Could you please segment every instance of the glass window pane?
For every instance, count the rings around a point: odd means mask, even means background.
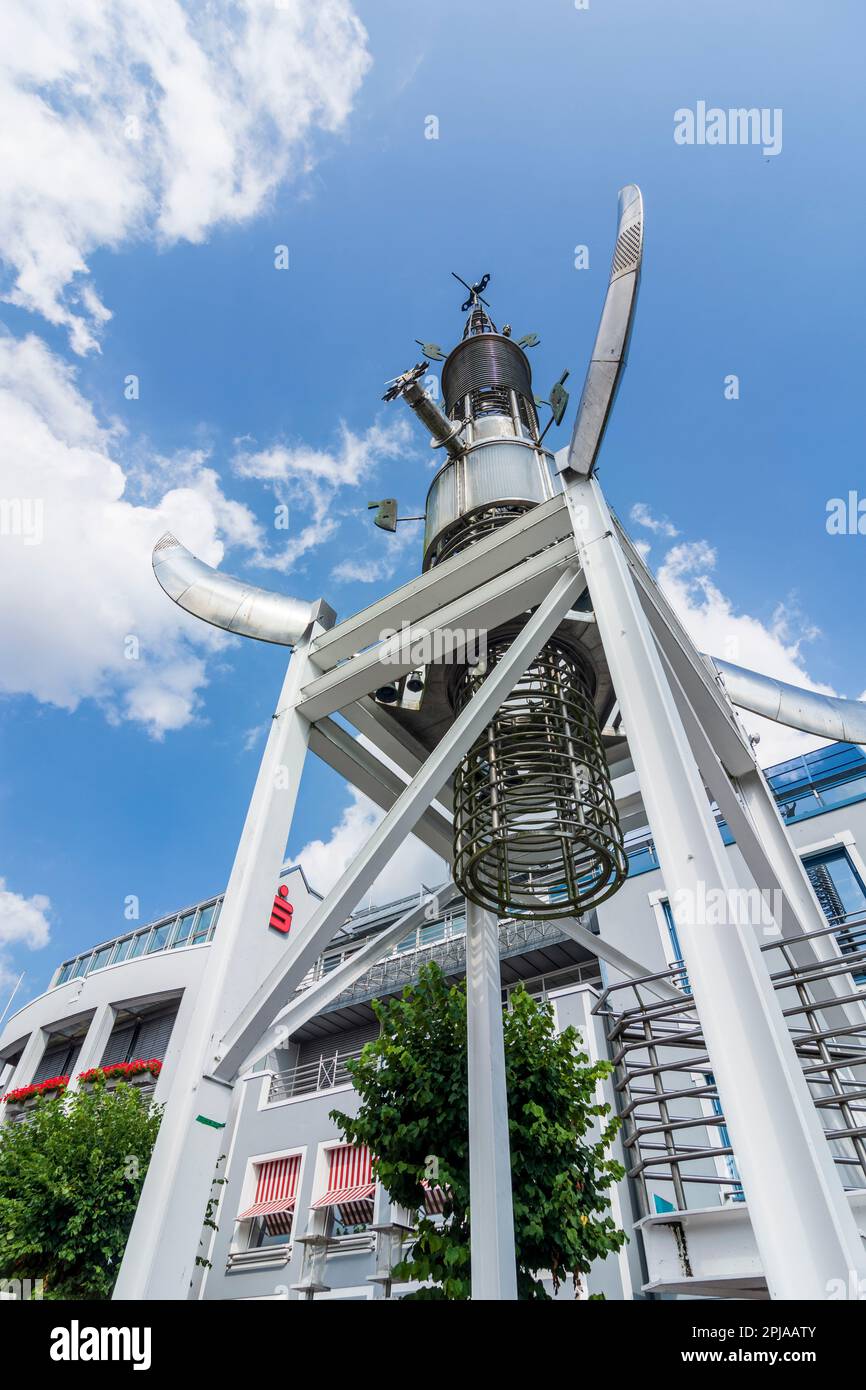
[[[442,940],[445,936],[445,926],[444,922],[439,922],[426,925],[421,928],[419,934],[419,944],[423,946],[428,945]]]
[[[187,944],[189,938],[191,933],[196,916],[195,910],[183,915],[180,919],[177,930],[172,943],[172,947],[175,948]]]
[[[91,970],[98,970],[107,966],[111,958],[113,946],[108,946],[98,951],[93,960]]]
[[[133,941],[133,937],[126,937],[117,942],[114,949],[113,963],[117,963],[126,959]]]
[[[200,911],[191,939],[193,944],[197,944],[207,939],[215,919],[217,904],[211,904]]]
[[[61,984],[70,978],[71,971],[74,964],[70,962],[63,965],[57,979],[57,984]]]
[[[170,922],[161,924],[153,929],[150,940],[147,947],[148,954],[161,950],[165,947],[170,931],[174,924],[173,920]]]
[[[150,934],[150,929],[146,929],[134,937],[132,947],[129,953],[129,959],[140,957],[146,950],[148,938]]]
[[[85,973],[89,964],[91,956],[82,956],[75,962],[71,978],[79,978]]]

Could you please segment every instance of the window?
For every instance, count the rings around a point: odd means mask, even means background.
[[[673,953],[673,958],[668,964],[683,967],[683,955],[672,911],[668,899],[662,899],[661,904]],[[685,968],[680,968],[676,977],[676,984],[682,989],[684,993],[691,994],[691,988]]]
[[[739,1179],[739,1175],[736,1163],[732,1155],[725,1155],[724,1162],[728,1176],[734,1180],[734,1184],[726,1189],[731,1200],[741,1202],[745,1200],[743,1189]],[[720,1146],[727,1148],[732,1146],[727,1126],[724,1123],[714,1127],[717,1133]],[[723,1112],[717,1095],[710,1098],[710,1104],[713,1116],[722,1116]],[[704,1078],[707,1085],[715,1085],[715,1078],[713,1073],[705,1073]]]
[[[201,909],[192,934],[191,944],[198,944],[209,939],[212,928],[215,924],[219,903],[214,903]]]
[[[364,1232],[372,1221],[375,1189],[375,1181],[372,1174],[372,1158],[366,1146],[341,1145],[329,1151],[327,1188],[323,1196],[313,1203],[313,1210],[326,1210],[328,1214],[325,1234],[336,1237]]]
[[[153,928],[147,948],[147,953],[150,954],[161,950],[165,947],[170,931],[174,924],[174,918],[172,921],[161,924]]]
[[[855,921],[866,915],[866,886],[846,850],[841,847],[804,857],[804,866],[826,917],[831,924],[839,924],[842,928],[836,935],[841,952],[848,954],[863,949],[866,944],[866,929],[845,930],[844,925],[849,920]],[[866,966],[862,966],[852,974],[856,984],[866,984]]]
[[[177,931],[172,942],[172,948],[177,948],[187,944],[191,934],[196,916],[195,910],[184,914],[179,921]]]
[[[296,1154],[255,1164],[256,1184],[254,1202],[237,1215],[236,1222],[250,1221],[247,1249],[258,1249],[286,1243],[291,1233],[298,1187],[301,1162],[301,1154]]]
[[[132,942],[132,946],[128,954],[128,959],[133,959],[139,957],[145,952],[150,932],[147,929],[134,937]]]

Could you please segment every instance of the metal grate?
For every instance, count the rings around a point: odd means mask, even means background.
[[[625,228],[618,237],[615,248],[611,274],[615,275],[627,270],[636,268],[640,255],[641,245],[642,223],[638,221]]]
[[[578,652],[564,640],[552,637],[511,691],[486,729],[478,736],[455,774],[454,815],[454,879],[466,898],[501,915],[525,914],[546,918],[572,916],[609,898],[625,881],[628,865],[594,703],[594,674]],[[487,668],[463,666],[455,675],[452,703],[458,713],[482,684],[487,672],[508,650],[519,628],[503,627],[488,639]]]

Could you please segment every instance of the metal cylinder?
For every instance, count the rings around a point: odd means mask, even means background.
[[[513,390],[532,402],[531,372],[527,357],[517,343],[500,334],[481,333],[468,337],[458,344],[449,355],[442,368],[442,388],[446,413],[450,414],[461,399],[476,392],[490,392],[495,400],[497,392],[503,392],[502,413],[508,414],[510,410],[509,391]]]
[[[591,664],[577,648],[558,634],[549,641],[471,748],[455,775],[454,844],[454,880],[468,900],[503,915],[530,915],[542,918],[572,916],[599,904],[619,888],[628,873],[623,841],[593,699],[595,679]],[[463,708],[483,680],[484,667],[459,667],[452,680],[451,699],[456,712]],[[486,670],[507,651],[519,626],[501,628],[488,639]]]

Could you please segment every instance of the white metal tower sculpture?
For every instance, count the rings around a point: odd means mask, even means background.
[[[187,1297],[211,1181],[240,1077],[426,916],[424,901],[315,987],[296,994],[301,979],[410,832],[454,864],[457,882],[439,890],[438,906],[466,894],[473,1299],[514,1299],[516,1286],[496,912],[557,916],[565,930],[628,976],[647,972],[582,926],[576,914],[620,885],[625,861],[598,727],[617,700],[671,902],[698,904],[708,889],[736,889],[706,793],[722,807],[757,888],[777,890],[785,936],[802,937],[801,955],[835,949],[826,936],[808,938],[824,918],[730,701],[823,736],[866,740],[864,706],[811,695],[703,657],[696,651],[606,503],[593,470],[625,361],[643,249],[643,203],[636,186],[621,191],[617,237],[608,292],[570,446],[555,459],[543,448],[523,345],[495,329],[481,294],[487,279],[469,288],[467,332],[443,365],[444,411],[419,385],[426,363],[394,380],[389,396],[402,396],[446,453],[428,498],[423,575],[338,624],[325,603],[308,604],[264,592],[208,569],[168,536],[154,550],[154,571],[168,594],[190,612],[232,631],[293,647],[202,982],[199,1004],[175,1077],[114,1295],[118,1299]],[[866,1274],[863,1246],[751,927],[711,926],[678,907],[677,928],[772,1297],[823,1298],[830,1279]],[[291,932],[281,964],[262,979],[253,944],[269,914],[308,749],[314,751],[385,810],[383,821],[308,922]],[[418,644],[438,638],[447,655],[418,668]],[[469,652],[467,632],[489,633],[487,665]],[[361,743],[332,718],[339,712],[365,739]]]

